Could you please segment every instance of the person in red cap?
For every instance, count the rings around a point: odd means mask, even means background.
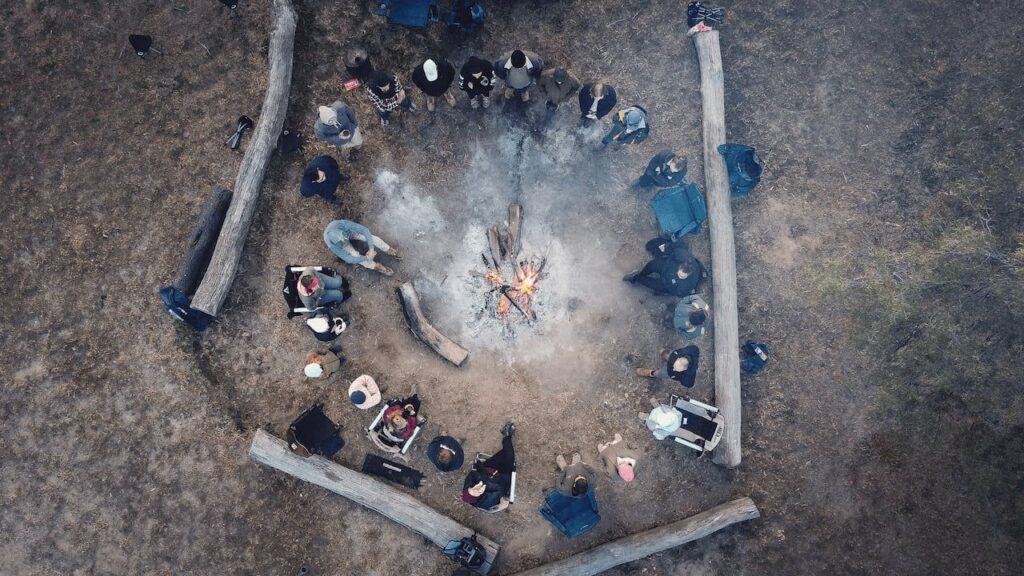
[[[611,442],[598,444],[598,450],[604,464],[605,471],[611,479],[616,479],[627,482],[633,482],[638,453],[628,447],[620,434],[616,433],[614,438]]]
[[[512,440],[515,432],[515,425],[510,421],[503,426],[502,431],[503,438],[501,450],[483,462],[475,465],[465,479],[462,497],[463,501],[475,507],[490,513],[496,513],[508,508],[511,502],[507,496],[511,490],[512,476],[515,470],[515,453]]]

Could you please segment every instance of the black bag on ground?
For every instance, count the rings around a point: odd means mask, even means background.
[[[444,550],[444,554],[454,559],[463,567],[474,569],[482,567],[486,560],[486,550],[483,545],[478,542],[475,534],[457,541],[450,541]]]
[[[314,454],[330,458],[340,450],[345,444],[340,434],[341,427],[329,419],[323,412],[323,404],[317,403],[305,411],[290,425],[287,435],[289,447],[293,452],[307,457]]]
[[[423,483],[424,474],[417,470],[399,463],[384,458],[375,454],[367,454],[362,465],[362,472],[381,477],[389,481],[394,482],[412,489],[418,489]]]

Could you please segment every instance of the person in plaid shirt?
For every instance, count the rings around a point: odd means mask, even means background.
[[[400,107],[413,111],[417,110],[415,105],[409,97],[395,74],[385,70],[378,70],[367,84],[367,93],[377,110],[383,127],[389,125],[391,112]]]

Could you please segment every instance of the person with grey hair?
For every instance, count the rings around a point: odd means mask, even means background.
[[[314,132],[316,137],[341,148],[352,148],[360,146],[363,141],[357,122],[355,112],[346,104],[339,99],[329,106],[318,106],[314,127]]]
[[[432,58],[426,60],[410,72],[412,81],[424,94],[426,98],[426,109],[431,112],[435,111],[437,98],[443,96],[451,107],[455,107],[456,100],[450,89],[455,77],[455,70],[452,64],[442,58]]]
[[[615,88],[600,79],[583,85],[579,92],[578,97],[581,114],[580,126],[587,126],[607,115],[617,105],[617,97]]]
[[[505,54],[494,63],[494,73],[504,81],[506,86],[504,96],[506,100],[511,99],[514,95],[518,94],[523,102],[529,102],[529,89],[540,76],[544,67],[544,61],[534,52],[519,50],[514,50]]]
[[[323,235],[324,240],[328,247],[338,258],[347,263],[353,265],[357,264],[390,277],[394,273],[392,269],[375,261],[378,248],[386,254],[395,257],[399,257],[397,251],[380,238],[372,234],[369,229],[355,222],[344,220],[337,220],[330,223],[326,228]],[[365,242],[369,248],[365,254],[361,253],[352,243],[353,239]]]

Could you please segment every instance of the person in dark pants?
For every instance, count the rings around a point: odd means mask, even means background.
[[[658,187],[668,187],[679,186],[687,183],[687,163],[685,152],[681,149],[673,151],[665,149],[661,151],[652,158],[645,171],[636,184],[637,188]]]
[[[641,143],[648,137],[650,129],[647,113],[642,107],[635,105],[619,110],[613,117],[613,123],[609,132],[602,140],[602,145],[606,146],[613,142],[621,146],[628,144]]]
[[[641,284],[658,294],[682,297],[688,296],[696,290],[704,274],[703,265],[691,254],[682,241],[668,243],[658,239],[648,242],[647,248],[655,257],[644,268],[625,276],[624,281]]]
[[[416,111],[416,106],[409,97],[395,74],[385,70],[377,70],[366,86],[367,94],[377,110],[382,126],[389,126],[391,113],[399,107],[412,111]]]
[[[500,512],[508,507],[510,502],[507,496],[511,491],[512,475],[516,468],[513,441],[515,427],[512,422],[507,422],[502,429],[502,449],[482,463],[475,465],[472,471],[467,475],[462,496],[463,501],[475,507],[490,513]]]
[[[487,108],[491,105],[489,96],[494,84],[494,72],[493,63],[488,60],[475,56],[470,56],[460,70],[460,89],[464,91],[469,98],[471,108],[476,109],[480,107]]]
[[[426,456],[435,466],[440,472],[449,472],[459,469],[463,465],[464,459],[464,453],[461,444],[456,438],[450,436],[442,435],[434,438],[426,448]]]
[[[435,110],[437,98],[443,96],[452,108],[457,104],[454,96],[449,89],[454,80],[455,70],[451,63],[442,58],[433,58],[425,61],[414,69],[411,74],[412,81],[424,94],[426,98],[426,109],[431,112]]]
[[[349,180],[348,176],[340,172],[338,162],[330,156],[324,155],[315,158],[307,164],[304,170],[300,187],[300,193],[305,197],[320,196],[330,203],[336,205],[341,204],[341,200],[335,194],[340,182]]]
[[[636,368],[636,374],[648,378],[658,378],[675,380],[688,389],[694,386],[698,369],[699,349],[692,344],[669,353],[666,351],[661,355],[666,364],[659,370],[647,368]]]
[[[574,95],[580,87],[580,82],[571,71],[563,68],[543,70],[537,83],[538,88],[541,94],[546,100],[547,109],[544,122],[548,123],[555,116],[558,106]]]
[[[584,84],[580,90],[578,97],[581,114],[580,126],[588,126],[595,121],[601,119],[611,111],[617,103],[617,96],[614,88],[600,80]]]
[[[529,89],[540,76],[544,68],[544,61],[534,52],[519,50],[514,50],[507,53],[494,63],[494,73],[505,82],[504,98],[508,100],[518,94],[523,102],[529,102]]]

